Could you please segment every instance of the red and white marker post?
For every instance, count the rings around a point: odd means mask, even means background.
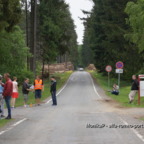
[[[105,69],[108,73],[108,89],[109,91],[110,81],[110,73],[112,70],[112,66],[108,65],[107,65]]]
[[[138,94],[138,105],[140,105],[141,97],[144,97],[144,75],[142,74],[138,76],[139,87]]]

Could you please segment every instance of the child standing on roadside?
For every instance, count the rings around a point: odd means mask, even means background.
[[[13,91],[12,95],[11,104],[12,107],[10,108],[15,108],[15,104],[16,100],[17,99],[19,94],[18,93],[18,88],[17,77],[14,77],[13,80]]]

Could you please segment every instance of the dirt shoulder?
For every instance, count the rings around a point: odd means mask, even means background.
[[[98,101],[102,103],[106,106],[107,106],[107,107],[106,111],[109,112],[114,112],[124,115],[129,115],[135,118],[139,118],[137,119],[144,117],[144,108],[128,108],[123,106],[118,102],[110,97],[106,95],[106,93],[98,83],[96,79],[97,78],[95,78],[91,75],[93,79],[97,92],[99,93],[102,98],[102,99]]]

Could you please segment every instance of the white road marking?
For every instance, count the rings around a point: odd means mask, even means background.
[[[57,94],[56,96],[58,96],[66,87],[69,81],[69,79],[70,81],[73,74],[71,74],[71,75],[64,86],[63,87]],[[53,100],[51,99],[47,101],[46,104],[47,104]]]
[[[140,135],[138,131],[133,128],[134,129],[131,129],[136,135],[138,138],[144,142],[144,139],[142,135],[141,134]],[[129,125],[126,121],[121,118],[120,118],[122,122],[126,125]]]
[[[67,85],[67,82],[63,87],[57,94],[56,96],[57,96],[64,90]],[[53,100],[51,99],[47,101],[46,104],[47,104]]]
[[[92,82],[93,88],[95,92],[98,96],[101,100],[102,98],[97,91],[95,87],[94,82],[90,74],[89,75],[90,77]]]
[[[67,84],[67,82],[62,89],[58,92],[56,96],[57,96],[66,88]]]
[[[59,92],[58,92],[56,96],[58,96],[66,87],[69,81],[69,80],[73,80],[72,76],[73,74],[69,77],[69,78],[67,82]],[[92,82],[93,88],[96,94],[97,94],[100,99],[102,99],[102,98],[98,93],[96,89],[92,78],[89,73],[88,73]],[[47,104],[53,100],[51,99],[47,101],[46,104]]]
[[[51,99],[47,101],[46,104],[47,104],[53,100]]]
[[[12,125],[12,127],[14,127],[18,125],[28,119],[26,118],[25,118],[21,120]]]
[[[21,120],[12,125],[8,128],[5,130],[0,132],[0,136],[1,135],[9,131],[18,125],[27,120],[27,118],[25,118]]]
[[[28,119],[26,118],[23,119],[17,122],[5,130],[6,131],[1,131],[0,134],[1,135],[9,131],[15,127],[16,126],[20,124],[26,120]],[[72,75],[71,75],[68,80],[67,82],[59,92],[58,92],[56,96],[58,96],[66,87]],[[47,104],[53,100],[51,99],[49,100],[48,100],[46,104]]]
[[[12,129],[16,126],[28,119],[27,118],[25,118],[17,122],[5,130],[5,131],[2,131],[0,132],[0,135],[4,134],[6,132],[10,131]],[[68,80],[66,84],[63,87],[57,94],[56,96],[58,96],[66,87],[70,79],[70,78]],[[52,99],[48,100],[46,103],[47,104],[52,101]],[[71,76],[70,76],[71,77]]]

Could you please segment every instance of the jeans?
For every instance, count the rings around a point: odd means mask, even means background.
[[[41,94],[42,96],[41,92],[42,94],[42,90],[35,90],[35,99],[41,99]]]
[[[52,91],[51,93],[52,97],[53,105],[57,105],[56,92],[57,91]]]
[[[0,104],[1,108],[1,112],[2,110],[1,115],[4,115],[4,99],[1,99],[1,106]]]
[[[8,111],[8,117],[11,117],[11,105],[10,107],[11,96],[5,96],[5,100]]]
[[[115,91],[110,92],[115,95],[119,95],[119,92]]]

